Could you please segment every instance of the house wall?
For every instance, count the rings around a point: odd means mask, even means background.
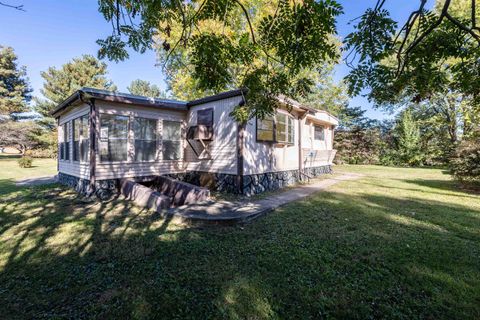
[[[89,179],[89,163],[88,159],[86,162],[73,161],[73,131],[72,124],[71,120],[75,119],[81,116],[88,114],[90,110],[89,106],[85,104],[80,104],[80,105],[65,113],[60,116],[59,119],[58,137],[60,142],[61,137],[63,137],[63,129],[62,125],[67,122],[70,127],[70,134],[69,138],[70,142],[69,155],[69,160],[62,160],[58,159],[58,171],[69,175],[85,179]]]
[[[245,150],[244,174],[249,175],[267,172],[273,172],[295,170],[299,169],[299,143],[298,138],[300,122],[302,126],[301,131],[303,161],[303,168],[331,165],[335,151],[333,151],[333,125],[338,124],[337,120],[326,113],[322,112],[318,112],[314,115],[315,123],[307,118],[298,120],[301,115],[297,112],[278,109],[277,113],[291,114],[295,119],[295,136],[293,145],[283,144],[278,144],[267,142],[258,142],[256,139],[256,120],[252,119],[247,123],[245,141],[246,145]],[[322,141],[314,140],[314,124],[325,126],[325,139]]]
[[[191,107],[187,116],[187,126],[192,126],[197,125],[197,112],[204,109],[213,108],[213,126],[214,136],[213,141],[209,142],[209,148],[211,155],[211,159],[199,159],[188,144],[186,150],[186,159],[189,163],[187,169],[190,171],[196,171],[227,174],[237,174],[237,134],[238,130],[236,121],[229,115],[233,110],[237,106],[243,101],[243,97],[241,96],[232,97],[222,100],[214,101]]]
[[[100,162],[99,152],[97,149],[96,170],[96,179],[101,180],[132,177],[150,176],[174,173],[184,172],[186,168],[186,164],[184,160],[165,160],[161,159],[161,142],[159,142],[159,147],[157,151],[157,160],[148,162],[136,162],[133,158],[134,146],[130,138],[127,146],[129,157],[128,161],[108,162]],[[186,112],[133,105],[126,105],[117,103],[101,101],[97,101],[96,105],[99,115],[104,114],[111,114],[127,116],[131,117],[130,120],[134,117],[150,118],[151,119],[177,121],[182,122],[182,136],[185,136],[185,128]],[[162,136],[162,121],[158,121],[158,129],[160,141]],[[96,131],[100,132],[100,121],[98,121]],[[130,135],[133,136],[133,129],[130,125]],[[184,141],[181,149],[185,150],[186,145]]]

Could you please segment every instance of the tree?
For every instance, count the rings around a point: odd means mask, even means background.
[[[75,58],[58,69],[54,67],[50,67],[47,71],[42,72],[41,75],[44,80],[43,88],[41,92],[46,99],[36,98],[34,107],[37,112],[43,116],[42,123],[49,128],[54,128],[54,121],[49,114],[56,106],[77,90],[83,87],[91,87],[101,89],[116,91],[116,87],[111,80],[106,78],[107,72],[107,65],[94,57],[89,55],[84,55],[79,58]]]
[[[17,63],[17,57],[14,52],[13,48],[9,47],[0,46],[0,116],[7,117],[14,117],[19,113],[28,111],[28,103],[31,98],[30,94],[32,90],[29,86],[25,67],[19,67]]]
[[[256,0],[246,1],[237,0],[177,1],[137,1],[129,0],[121,1],[99,0],[99,10],[113,27],[113,35],[96,42],[100,45],[99,57],[106,57],[116,61],[128,58],[127,46],[141,53],[152,48],[154,43],[160,41],[165,51],[165,55],[161,57],[164,66],[184,59],[174,59],[180,55],[187,55],[192,76],[189,85],[200,91],[209,91],[216,92],[235,87],[248,87],[248,103],[236,110],[235,115],[237,119],[244,121],[256,114],[261,117],[277,108],[273,98],[281,93],[289,95],[296,98],[304,92],[305,87],[310,87],[314,84],[308,79],[298,77],[303,70],[314,70],[321,66],[324,62],[338,57],[336,46],[331,40],[331,35],[336,35],[335,19],[342,11],[341,7],[335,0],[323,1],[306,0],[295,2],[284,0],[269,2]]]
[[[397,138],[398,148],[399,154],[403,163],[409,165],[417,165],[421,163],[422,159],[420,149],[420,131],[417,123],[414,118],[410,109],[406,109],[406,110],[402,112],[396,127]]]
[[[480,102],[478,93],[480,89],[480,28],[477,24],[480,19],[480,12],[475,0],[439,0],[431,11],[426,8],[427,0],[419,0],[418,9],[412,12],[402,27],[397,28],[398,22],[391,19],[389,11],[384,8],[386,0],[378,0],[376,6],[367,10],[359,19],[354,32],[345,38],[346,50],[351,50],[346,61],[353,68],[347,78],[351,94],[357,94],[364,89],[369,90],[368,95],[369,99],[378,105],[388,105],[411,101],[418,102],[428,100],[435,94],[441,94],[449,90],[456,90],[465,98],[472,98],[477,106]]]
[[[24,121],[20,122],[8,120],[6,121],[0,122],[0,147],[8,147],[8,146],[17,148],[21,153],[23,155],[25,155],[26,151],[31,150],[39,144],[36,139],[41,133],[41,129],[35,122],[31,121]]]
[[[139,79],[132,81],[129,87],[127,87],[128,90],[131,94],[143,96],[157,98],[166,98],[166,93],[161,90],[158,86],[147,81]]]

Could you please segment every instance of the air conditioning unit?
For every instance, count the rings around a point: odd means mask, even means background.
[[[190,140],[198,140],[209,141],[213,140],[213,126],[199,125],[195,125],[197,126],[192,126],[188,128],[187,135],[187,139]]]

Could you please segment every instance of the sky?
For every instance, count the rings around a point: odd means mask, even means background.
[[[18,57],[19,64],[27,66],[27,72],[31,85],[34,90],[33,94],[39,96],[43,83],[40,72],[47,70],[51,66],[59,67],[73,58],[85,54],[97,55],[98,45],[94,42],[111,34],[111,26],[98,11],[98,0],[2,0],[3,3],[14,5],[23,4],[25,12],[20,11],[0,6],[0,45],[13,47]],[[166,90],[164,75],[160,67],[156,67],[156,55],[152,50],[142,54],[131,51],[129,60],[117,63],[105,61],[108,65],[108,77],[117,85],[119,92],[127,92],[127,87],[133,79],[142,79],[158,85]],[[348,24],[351,20],[361,15],[365,9],[375,4],[376,0],[339,0],[344,8],[345,13],[338,18],[337,28],[341,39],[353,30],[353,24]],[[418,5],[418,1],[388,0],[386,6],[397,21],[404,21],[412,10]],[[350,100],[350,106],[359,106],[367,110],[366,115],[373,118],[382,120],[393,116],[374,109],[364,97],[358,96]],[[335,80],[341,80],[348,72],[348,67],[341,63],[335,70]]]

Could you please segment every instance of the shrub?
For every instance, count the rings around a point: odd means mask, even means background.
[[[33,160],[32,158],[28,156],[24,156],[18,160],[18,163],[21,168],[31,168],[32,166]]]
[[[451,160],[450,164],[452,172],[455,178],[462,181],[468,181],[480,183],[480,137],[463,140],[458,146],[455,151],[454,156]]]
[[[43,149],[38,148],[30,150],[27,151],[26,154],[31,157],[34,158],[49,158],[56,159],[57,155],[57,150],[56,148],[52,148],[48,147],[50,148],[41,148]]]

